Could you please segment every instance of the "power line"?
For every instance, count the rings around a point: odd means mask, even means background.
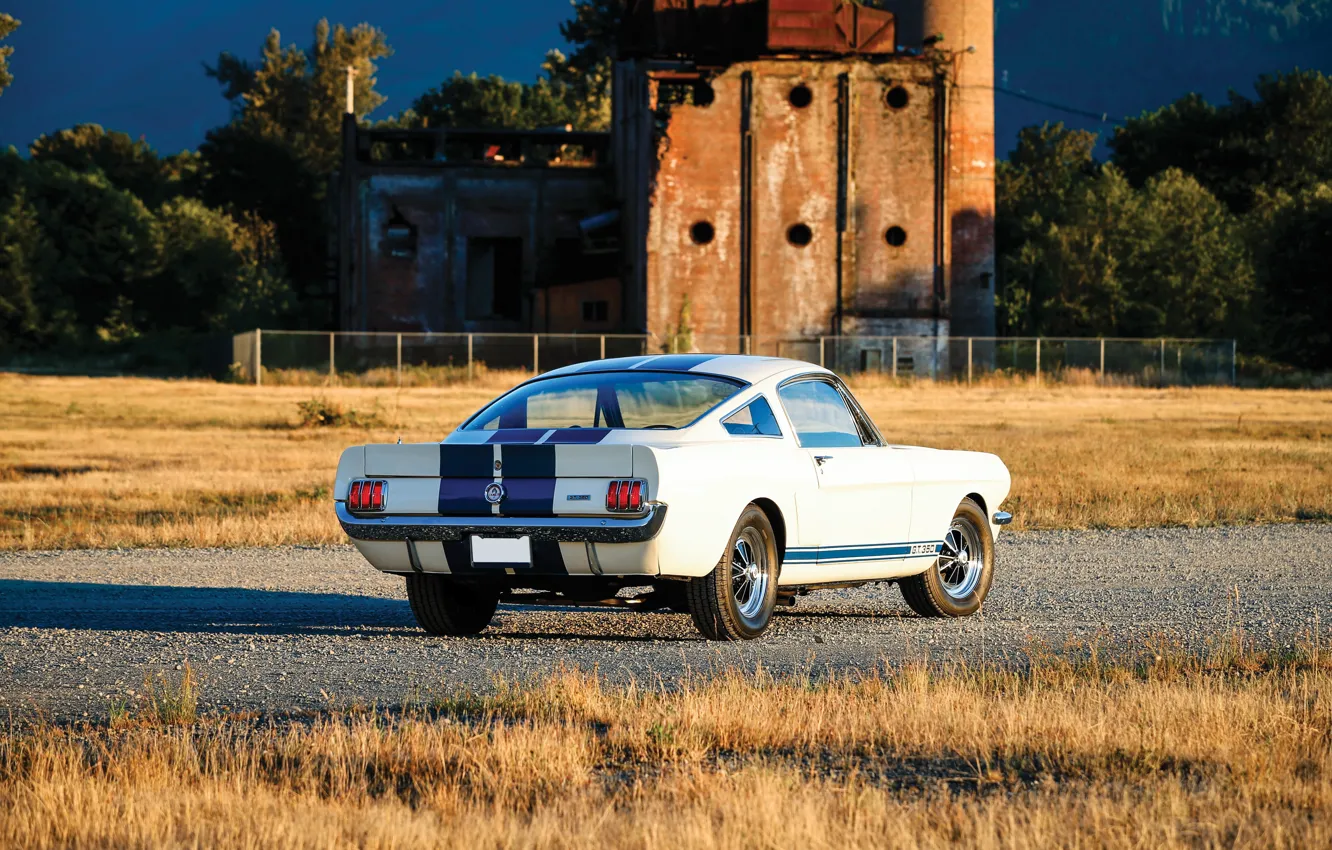
[[[1098,113],[1083,109],[1069,106],[1029,94],[1023,90],[1016,90],[991,86],[966,86],[970,88],[981,88],[1028,102],[1067,113],[1094,120],[1101,123],[1114,124],[1124,123],[1127,119],[1117,116],[1113,117],[1107,112]]]

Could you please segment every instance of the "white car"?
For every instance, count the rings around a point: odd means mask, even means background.
[[[440,443],[357,446],[342,453],[334,489],[339,522],[365,558],[380,571],[405,575],[410,604],[419,625],[431,634],[475,634],[489,625],[498,603],[611,605],[688,612],[703,635],[712,639],[753,639],[767,630],[776,605],[790,605],[810,590],[897,581],[909,606],[922,616],[961,617],[978,611],[991,585],[995,566],[995,535],[1012,517],[998,509],[1011,488],[1008,470],[996,455],[888,445],[837,374],[809,363],[769,357],[688,354],[629,357],[577,364],[540,375],[499,396]],[[629,587],[652,591],[619,595]]]

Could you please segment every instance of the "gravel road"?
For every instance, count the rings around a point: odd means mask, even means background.
[[[804,596],[795,609],[781,609],[767,637],[739,645],[701,641],[686,615],[599,609],[502,607],[487,632],[474,638],[432,638],[414,628],[401,579],[376,573],[350,546],[233,550],[86,551],[0,554],[0,712],[68,719],[105,717],[113,700],[141,689],[145,676],[190,664],[200,675],[203,707],[287,711],[361,702],[395,705],[411,695],[463,686],[485,690],[498,674],[513,678],[546,672],[562,664],[595,669],[614,680],[658,681],[729,666],[821,673],[920,658],[1020,662],[1033,640],[1057,647],[1074,638],[1124,645],[1161,633],[1188,644],[1202,644],[1239,625],[1261,643],[1288,644],[1309,631],[1332,635],[1332,524],[1261,527],[1007,534],[1000,539],[998,573],[984,615],[961,621],[926,621],[912,616],[894,586],[873,586]]]

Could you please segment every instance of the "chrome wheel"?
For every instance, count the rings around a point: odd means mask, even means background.
[[[751,526],[746,526],[737,537],[731,553],[731,579],[732,595],[740,615],[747,620],[753,620],[759,616],[764,607],[770,580],[770,566],[763,536],[759,530]]]
[[[984,572],[984,550],[978,530],[963,516],[954,519],[944,540],[937,564],[941,584],[944,590],[953,600],[967,599],[976,589]]]

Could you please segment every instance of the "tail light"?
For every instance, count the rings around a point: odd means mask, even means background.
[[[643,510],[647,493],[646,482],[636,479],[629,480],[616,480],[609,482],[606,497],[606,510],[613,512],[639,512]]]
[[[356,480],[351,483],[347,500],[348,508],[353,511],[368,512],[380,512],[385,510],[387,490],[387,482],[383,480]]]

